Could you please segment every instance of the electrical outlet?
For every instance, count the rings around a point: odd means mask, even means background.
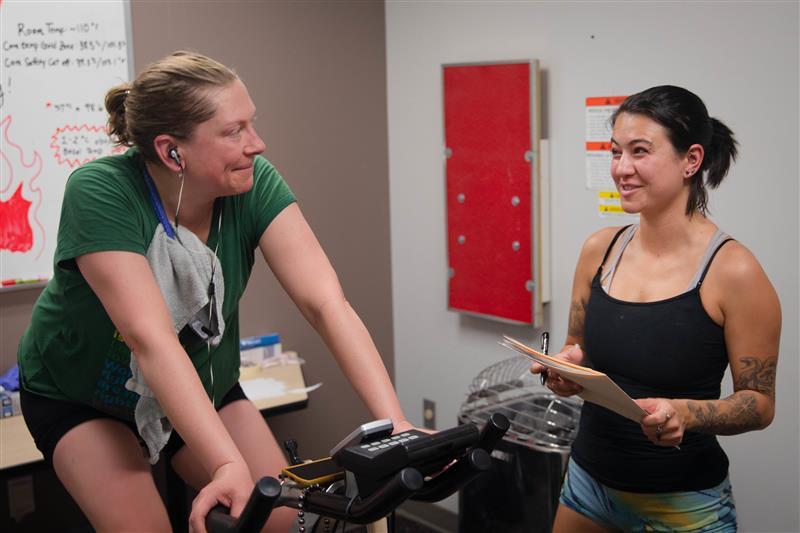
[[[423,399],[423,427],[427,429],[436,430],[435,415],[436,415],[435,408],[435,403],[431,400],[427,399]]]

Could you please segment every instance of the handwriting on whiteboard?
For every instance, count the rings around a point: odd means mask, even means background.
[[[3,67],[10,76],[17,70],[62,68],[67,69],[93,69],[112,68],[127,64],[127,44],[125,40],[103,38],[101,25],[95,21],[70,25],[59,25],[52,22],[44,22],[39,25],[19,22],[2,42],[3,58]]]

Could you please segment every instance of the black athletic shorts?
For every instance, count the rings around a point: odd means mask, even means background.
[[[134,422],[107,414],[87,405],[66,401],[52,399],[21,389],[20,394],[21,409],[24,419],[37,447],[43,455],[46,462],[52,466],[53,453],[58,442],[65,434],[82,423],[101,418],[115,420],[130,428],[139,441],[146,453],[146,446],[139,435]],[[173,431],[160,456],[170,461],[183,446],[184,442],[177,432]],[[247,399],[240,385],[237,382],[223,398],[217,411],[235,401]]]

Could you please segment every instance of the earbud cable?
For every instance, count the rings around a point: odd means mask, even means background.
[[[176,235],[178,234],[177,229],[179,225],[179,212],[181,204],[182,198],[182,194],[184,186],[185,178],[183,169],[181,168],[179,175],[181,181],[180,184],[179,191],[176,208],[175,219],[175,225]]]
[[[211,278],[209,288],[209,311],[208,320],[209,328],[212,328],[212,312],[215,300],[215,286],[214,279],[217,255],[221,240],[222,205],[220,205],[220,210],[218,218],[218,222],[217,241],[211,259]],[[211,344],[210,340],[207,340],[207,348],[209,363],[211,384],[212,400],[212,405],[215,405],[214,376],[211,354]],[[177,224],[177,215],[176,217],[176,226]]]

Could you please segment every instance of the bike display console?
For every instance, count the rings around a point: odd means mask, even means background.
[[[405,467],[414,467],[424,476],[440,470],[456,457],[463,453],[478,440],[479,430],[473,425],[463,425],[433,434],[429,434],[416,430],[411,430],[362,443],[340,449],[333,457],[339,465],[354,475],[361,496],[368,495],[384,482],[387,477]]]

